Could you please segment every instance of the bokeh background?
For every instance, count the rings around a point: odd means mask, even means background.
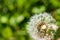
[[[26,27],[27,23],[32,15],[37,14],[39,14],[45,12],[49,13],[56,19],[56,23],[58,26],[59,27],[58,30],[57,30],[55,35],[54,36],[54,40],[58,40],[56,39],[60,37],[60,0],[0,0],[0,40],[32,40],[32,39],[29,35],[26,30]]]

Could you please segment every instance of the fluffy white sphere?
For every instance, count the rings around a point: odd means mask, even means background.
[[[34,40],[51,40],[53,37],[54,33],[51,31],[50,33],[50,30],[56,31],[58,27],[55,25],[55,21],[56,22],[54,18],[48,13],[43,13],[41,14],[42,13],[34,15],[30,18],[30,22],[29,20],[27,27],[27,31]]]

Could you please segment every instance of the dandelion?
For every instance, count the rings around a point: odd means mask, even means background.
[[[27,27],[27,31],[33,39],[34,40],[52,40],[54,36],[53,36],[55,31],[56,31],[58,27],[55,25],[55,21],[56,22],[54,18],[49,14],[48,13],[44,13],[42,14],[38,14],[34,15],[31,17],[29,22],[28,23]]]

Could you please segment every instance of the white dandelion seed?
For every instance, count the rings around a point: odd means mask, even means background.
[[[27,30],[31,37],[35,40],[52,40],[53,39],[53,35],[54,35],[53,31],[56,31],[58,27],[55,25],[55,21],[56,22],[54,18],[49,14],[48,13],[45,13],[41,14],[37,15],[39,14],[37,14],[31,17],[29,23],[28,21]],[[52,30],[52,31],[51,32],[51,30]]]

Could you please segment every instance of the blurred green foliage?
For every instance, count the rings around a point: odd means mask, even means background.
[[[60,28],[60,0],[0,0],[0,40],[32,40],[32,39],[29,35],[26,30],[26,26],[28,21],[32,15],[41,13],[46,12],[52,13],[51,14],[56,20],[57,22],[56,23]],[[60,31],[57,31],[57,32],[55,36],[56,36],[55,39],[56,40],[57,37],[59,37],[57,34],[58,33],[59,35]],[[59,30],[59,29],[58,28],[58,30]]]

